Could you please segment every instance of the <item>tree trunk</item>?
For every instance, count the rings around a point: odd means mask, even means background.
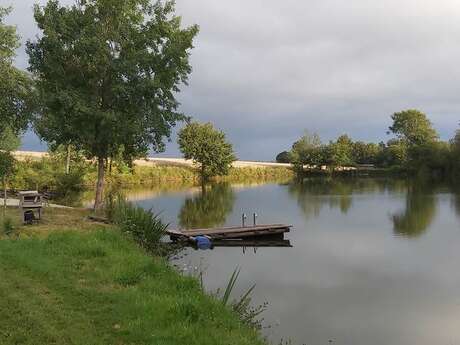
[[[6,178],[7,177],[3,176],[3,182],[4,198],[4,204],[3,215],[5,218],[7,203],[7,189]]]
[[[65,173],[68,174],[69,174],[70,170],[71,152],[71,147],[69,143],[67,146],[66,160]]]
[[[206,183],[207,181],[206,172],[204,164],[202,164],[201,167],[201,181],[202,183]]]
[[[95,199],[94,210],[98,210],[101,208],[103,199],[104,180],[105,170],[105,161],[103,157],[99,157],[98,160],[98,176],[96,188],[96,195]]]

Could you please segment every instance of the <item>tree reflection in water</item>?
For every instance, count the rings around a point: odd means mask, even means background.
[[[366,178],[364,179],[344,178],[309,178],[297,183],[290,184],[288,189],[290,195],[297,199],[297,203],[306,217],[318,216],[322,208],[327,205],[331,208],[338,208],[342,213],[346,214],[351,208],[353,204],[353,194],[358,193],[374,192],[392,188],[399,188],[399,182],[395,180],[393,184],[390,180]]]
[[[456,212],[456,213],[460,218],[460,184],[455,184],[452,189],[453,191],[452,202],[452,206]]]
[[[431,183],[426,183],[419,181],[410,181],[408,187],[406,197],[406,206],[404,211],[393,215],[392,216],[393,225],[395,234],[407,237],[418,237],[426,231],[433,221],[437,211],[437,199],[434,193],[435,186]]]
[[[220,183],[207,186],[203,186],[201,193],[185,199],[184,203],[179,213],[179,223],[182,228],[190,229],[195,228],[207,228],[219,226],[224,224],[228,215],[232,212],[235,199],[235,195],[229,184],[225,183]]]

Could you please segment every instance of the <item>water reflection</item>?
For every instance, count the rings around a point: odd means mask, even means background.
[[[453,207],[457,215],[460,217],[460,184],[456,184],[452,189],[453,189],[452,203],[452,207]]]
[[[288,190],[290,195],[297,200],[298,205],[306,217],[306,218],[317,217],[324,206],[328,206],[331,208],[338,208],[343,214],[347,214],[353,205],[353,194],[370,193],[392,191],[392,192],[404,190],[405,183],[399,180],[377,179],[368,178],[354,179],[328,178],[309,178],[297,183],[290,184]]]
[[[435,188],[432,184],[428,184],[413,182],[408,185],[406,197],[406,206],[404,211],[393,215],[392,218],[395,234],[410,237],[417,237],[423,234],[431,225],[436,214],[437,208],[437,199],[434,193]]]
[[[207,228],[219,226],[224,224],[229,213],[232,212],[235,199],[235,194],[231,187],[228,183],[220,183],[209,186],[203,187],[201,193],[186,197],[180,210],[178,217],[179,225],[183,228],[189,229],[198,228]]]

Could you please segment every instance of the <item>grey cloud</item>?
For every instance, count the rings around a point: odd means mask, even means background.
[[[405,108],[419,108],[427,113],[445,140],[451,137],[458,126],[460,105],[457,94],[457,86],[460,80],[459,60],[460,56],[460,5],[457,1],[373,0],[327,0],[293,1],[253,0],[249,1],[177,0],[177,11],[183,18],[184,25],[198,23],[201,28],[192,57],[193,72],[188,86],[184,86],[180,97],[183,111],[201,121],[211,121],[226,132],[234,143],[240,157],[248,159],[272,159],[277,152],[287,148],[306,129],[317,131],[326,141],[343,132],[349,132],[354,138],[379,141],[389,139],[385,133],[392,113]],[[33,38],[37,33],[31,14],[32,0],[24,0],[11,3],[16,9],[9,20],[17,25],[23,38]],[[19,50],[18,65],[24,68],[27,64],[24,52]],[[177,154],[176,144],[168,144],[167,155]],[[2,6],[12,1],[0,0]],[[61,3],[73,3],[69,0]]]

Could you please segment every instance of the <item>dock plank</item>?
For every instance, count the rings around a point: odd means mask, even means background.
[[[272,235],[277,234],[282,234],[290,231],[291,225],[277,224],[269,224],[265,225],[261,225],[240,227],[228,227],[205,229],[174,230],[168,230],[167,233],[172,238],[188,238],[196,236],[208,236],[213,239],[223,239],[227,238],[229,239]]]

